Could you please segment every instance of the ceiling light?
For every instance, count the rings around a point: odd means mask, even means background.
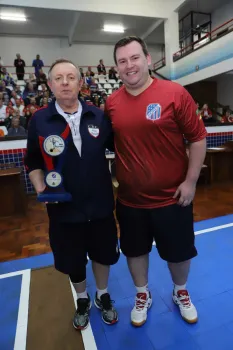
[[[8,13],[1,13],[0,15],[0,19],[4,20],[19,21],[25,22],[27,20],[25,15],[24,14]]]
[[[124,29],[123,26],[117,25],[104,25],[104,31],[108,32],[119,33],[124,33]]]

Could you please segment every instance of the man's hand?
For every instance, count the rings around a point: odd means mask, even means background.
[[[190,205],[194,198],[196,189],[196,183],[190,182],[186,180],[178,187],[173,198],[177,198],[178,200],[178,204],[184,207]]]
[[[46,185],[44,184],[42,185],[37,187],[36,190],[37,194],[43,193],[44,189],[45,191]]]

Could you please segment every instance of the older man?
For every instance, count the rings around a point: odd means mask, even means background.
[[[111,123],[105,118],[103,112],[95,107],[86,105],[83,101],[78,100],[78,94],[82,84],[78,67],[68,60],[62,59],[52,64],[48,74],[50,87],[57,100],[52,102],[47,107],[35,112],[29,125],[26,161],[30,178],[37,193],[43,195],[52,184],[46,174],[46,161],[53,148],[40,140],[51,140],[50,144],[59,147],[59,143],[65,146],[65,156],[62,160],[59,176],[62,180],[63,188],[73,197],[69,200],[56,203],[47,202],[47,207],[49,219],[49,234],[51,247],[54,255],[56,269],[69,276],[77,293],[77,309],[74,316],[73,324],[76,329],[85,329],[89,322],[89,310],[91,306],[91,300],[86,290],[86,273],[87,253],[92,262],[92,266],[96,281],[97,289],[94,301],[96,307],[102,311],[102,318],[105,323],[112,324],[118,322],[118,316],[107,289],[109,266],[116,263],[119,257],[118,243],[116,225],[113,213],[114,205],[111,177],[105,155],[105,149],[111,147],[112,139]],[[60,160],[53,156],[52,163],[50,158],[50,166],[56,170],[56,165]]]

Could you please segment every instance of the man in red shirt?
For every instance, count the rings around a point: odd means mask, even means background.
[[[149,75],[148,67],[151,63],[151,58],[147,50],[146,44],[138,37],[127,37],[116,43],[114,51],[114,57],[120,77],[125,84],[107,99],[106,106],[106,111],[111,119],[115,137],[116,174],[119,185],[117,205],[117,216],[120,226],[121,250],[126,255],[128,264],[137,292],[134,308],[131,313],[131,321],[133,325],[140,326],[146,322],[148,310],[152,303],[152,297],[148,287],[148,276],[149,254],[154,239],[161,258],[167,261],[174,285],[172,300],[178,305],[183,319],[189,323],[196,323],[198,318],[197,311],[186,288],[191,259],[198,254],[194,245],[193,212],[192,201],[195,194],[196,185],[206,152],[206,131],[202,120],[196,117],[196,107],[195,103],[187,91],[179,84],[169,81],[153,79]],[[190,155],[188,160],[184,138],[190,143]]]

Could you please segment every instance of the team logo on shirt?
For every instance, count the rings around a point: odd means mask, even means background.
[[[147,106],[146,113],[146,119],[148,119],[154,121],[158,119],[160,119],[161,115],[161,108],[160,104],[156,103],[152,104],[150,104]]]
[[[91,136],[95,137],[96,139],[99,135],[99,128],[96,126],[92,125],[88,125],[88,130]]]

